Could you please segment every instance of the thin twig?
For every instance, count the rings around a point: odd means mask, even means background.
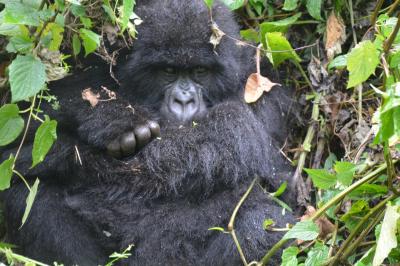
[[[397,18],[397,22],[394,29],[393,30],[391,34],[387,40],[385,41],[384,46],[384,51],[386,55],[389,51],[399,31],[400,27],[400,13],[399,13]]]
[[[22,148],[24,142],[26,138],[28,130],[30,125],[33,112],[36,100],[36,95],[35,95],[32,100],[31,106],[30,108],[30,112],[28,118],[28,119],[23,136],[14,158],[14,164],[13,169],[15,165],[15,164]]]
[[[236,206],[233,212],[228,225],[227,230],[231,235],[234,241],[240,255],[242,261],[244,265],[248,265],[244,254],[237,237],[234,230],[234,223],[238,212],[241,206],[245,201],[252,190],[254,186],[258,179],[258,177],[255,177],[251,184]]]
[[[381,7],[384,1],[385,0],[379,0],[379,1],[376,6],[374,11],[371,17],[371,24],[372,26],[375,25],[378,14]]]

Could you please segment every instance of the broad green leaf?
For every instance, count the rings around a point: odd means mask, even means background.
[[[318,20],[322,20],[321,15],[322,0],[307,0],[306,5],[308,11],[310,15],[314,18]]]
[[[102,6],[104,10],[107,14],[113,23],[114,25],[116,20],[116,18],[117,20],[116,15],[112,7],[111,8],[110,0],[103,0],[103,4],[104,3]]]
[[[81,50],[81,43],[77,34],[74,34],[72,40],[73,53],[75,56],[79,54]]]
[[[241,30],[240,33],[241,37],[246,40],[249,41],[256,43],[260,42],[259,34],[256,30],[252,29],[247,29],[245,30]]]
[[[33,49],[34,45],[33,42],[29,36],[24,36],[18,35],[10,38],[9,42],[6,48],[7,51],[11,53],[17,53],[15,52],[25,53],[29,52]]]
[[[299,248],[297,247],[292,246],[287,248],[282,252],[282,257],[281,255],[282,261],[281,266],[296,266],[298,265],[298,261],[297,256],[299,252]]]
[[[355,263],[354,266],[371,266],[372,264],[373,257],[375,248],[373,247],[374,248],[370,248],[362,257],[362,258]]]
[[[35,136],[32,153],[32,167],[35,167],[39,163],[43,161],[46,155],[57,138],[56,129],[57,125],[57,121],[51,120],[47,117],[46,119],[40,126],[36,131]]]
[[[26,200],[26,207],[23,215],[22,222],[20,228],[24,225],[28,217],[37,194],[39,183],[40,182],[39,179],[36,179],[34,184],[30,189],[28,196]]]
[[[295,23],[301,16],[301,13],[298,13],[292,16],[281,20],[268,22],[265,22],[260,25],[261,36],[265,36],[266,33],[271,32],[281,32],[285,33],[291,25]]]
[[[80,36],[83,42],[83,44],[85,51],[85,56],[93,52],[99,47],[100,43],[100,35],[97,34],[90,30],[84,29],[80,29]]]
[[[49,23],[46,29],[51,32],[51,40],[48,48],[52,51],[58,51],[62,42],[64,29],[63,27],[55,23]]]
[[[350,230],[353,230],[354,228],[360,220],[370,209],[368,202],[362,199],[357,201],[352,204],[350,210],[348,210],[345,214],[340,217],[340,221],[344,222],[346,227]]]
[[[70,9],[73,15],[77,17],[82,17],[86,16],[86,12],[84,7],[80,5],[74,4],[73,3],[70,7]]]
[[[125,31],[128,25],[129,20],[133,13],[133,9],[135,4],[135,1],[133,0],[123,0],[123,4],[121,18],[122,18],[121,23],[121,30],[122,32]]]
[[[10,183],[13,173],[13,167],[15,159],[11,154],[10,158],[4,161],[0,164],[0,189],[1,191],[9,188],[10,187]]]
[[[337,161],[334,166],[334,170],[335,170],[337,174],[336,176],[338,181],[342,184],[346,186],[348,186],[352,184],[353,178],[356,171],[356,168],[357,166],[349,162],[341,162]]]
[[[4,11],[3,11],[1,12],[0,13],[0,35],[11,36],[13,36],[21,34],[20,26],[18,25],[4,23]]]
[[[211,9],[213,5],[214,1],[215,0],[204,0],[205,3],[209,9]]]
[[[12,100],[13,103],[18,101],[25,100],[33,96],[39,92],[45,85],[46,77],[45,67],[43,63],[38,59],[30,55],[22,56],[24,55],[18,55],[16,59],[14,59],[9,68],[9,75],[11,88]]]
[[[387,206],[382,224],[381,230],[377,244],[376,250],[373,261],[373,266],[378,266],[382,264],[389,254],[392,249],[398,246],[396,234],[397,232],[397,224],[399,220],[400,216],[399,211],[399,206]]]
[[[245,1],[243,0],[222,0],[222,2],[223,2],[232,10],[238,9],[239,8],[243,6]]]
[[[315,186],[320,189],[328,189],[332,187],[336,184],[337,180],[337,178],[324,169],[304,169],[311,178],[313,182],[314,186]]]
[[[388,190],[387,186],[380,185],[374,184],[363,184],[355,189],[350,193],[348,195],[351,199],[358,198],[370,198],[379,197],[383,195],[387,194]]]
[[[20,117],[19,112],[19,107],[15,104],[6,104],[0,108],[0,146],[4,146],[9,144],[15,140],[19,136],[22,131],[24,127],[24,120]]]
[[[299,239],[305,241],[313,240],[317,238],[319,234],[319,229],[317,225],[312,221],[308,220],[309,221],[302,221],[295,224],[283,237],[283,239]]]
[[[13,24],[25,25],[34,26],[40,26],[41,22],[49,19],[52,15],[52,11],[47,9],[42,11],[38,11],[37,8],[31,6],[21,2],[13,1],[7,3],[4,12],[4,16],[3,21],[4,23]]]
[[[273,52],[267,52],[267,56],[271,63],[276,67],[280,65],[285,60],[289,59],[300,62],[301,60],[288,41],[284,35],[280,32],[269,32],[271,33],[266,33],[265,38],[265,43],[263,43],[264,47],[268,50]]]
[[[321,243],[317,242],[313,248],[308,252],[306,261],[305,262],[305,266],[322,266],[324,262],[328,259],[329,252],[329,248]]]
[[[290,11],[294,11],[292,10],[296,9],[298,2],[298,0],[285,0],[283,8],[283,10]]]
[[[374,72],[379,63],[379,52],[376,47],[370,40],[358,43],[355,48],[352,49],[347,58],[347,67],[349,71],[349,80],[347,88],[350,88],[360,84],[368,79]]]

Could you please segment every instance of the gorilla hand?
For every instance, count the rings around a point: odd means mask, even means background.
[[[110,142],[107,146],[107,150],[108,154],[114,157],[119,158],[132,155],[139,149],[149,143],[152,139],[160,136],[160,128],[159,124],[155,121],[150,120],[144,124],[136,127],[131,131],[127,132]]]

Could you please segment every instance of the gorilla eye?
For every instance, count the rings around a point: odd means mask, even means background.
[[[208,69],[204,67],[197,67],[193,69],[193,73],[197,75],[203,75],[208,73]]]
[[[174,75],[178,72],[177,71],[175,68],[171,67],[165,67],[163,70],[164,73],[170,75]]]

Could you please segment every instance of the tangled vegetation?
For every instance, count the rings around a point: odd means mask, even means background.
[[[243,23],[242,37],[246,42],[238,41],[242,45],[250,45],[270,61],[274,67],[284,72],[285,85],[296,88],[299,103],[305,108],[302,116],[304,132],[299,143],[294,142],[281,149],[296,168],[293,178],[299,192],[298,203],[307,209],[298,223],[292,226],[280,241],[258,262],[253,262],[248,265],[267,265],[270,257],[283,246],[282,265],[394,265],[400,263],[400,187],[399,160],[400,154],[400,1],[322,0],[223,0],[236,13]],[[36,0],[0,0],[0,92],[2,96],[0,111],[0,147],[15,141],[20,143],[18,151],[0,164],[0,191],[9,188],[12,178],[21,178],[30,192],[21,226],[25,223],[35,199],[40,177],[30,185],[14,167],[32,119],[42,123],[36,132],[32,153],[32,168],[42,162],[56,139],[57,123],[40,110],[41,101],[49,101],[58,109],[58,101],[45,86],[48,82],[65,77],[70,70],[70,65],[85,64],[85,57],[99,56],[113,67],[119,50],[130,46],[139,32],[141,20],[134,13],[134,0],[113,1],[107,0],[58,0],[54,1]],[[14,253],[11,246],[1,243],[0,248],[9,264],[45,265]],[[271,87],[259,85],[247,88],[247,102],[254,101]],[[215,23],[210,23],[214,33],[210,41],[216,46],[222,38],[232,38],[220,31]],[[121,254],[117,253],[110,256],[110,264],[129,255],[130,247]],[[275,230],[273,221],[267,217],[263,225],[266,230]],[[278,196],[284,191],[283,187],[272,196]],[[214,1],[205,0],[205,4],[211,7]],[[27,114],[29,118],[25,124],[22,114]],[[19,109],[28,102],[27,109]],[[241,244],[234,238],[239,250]]]

